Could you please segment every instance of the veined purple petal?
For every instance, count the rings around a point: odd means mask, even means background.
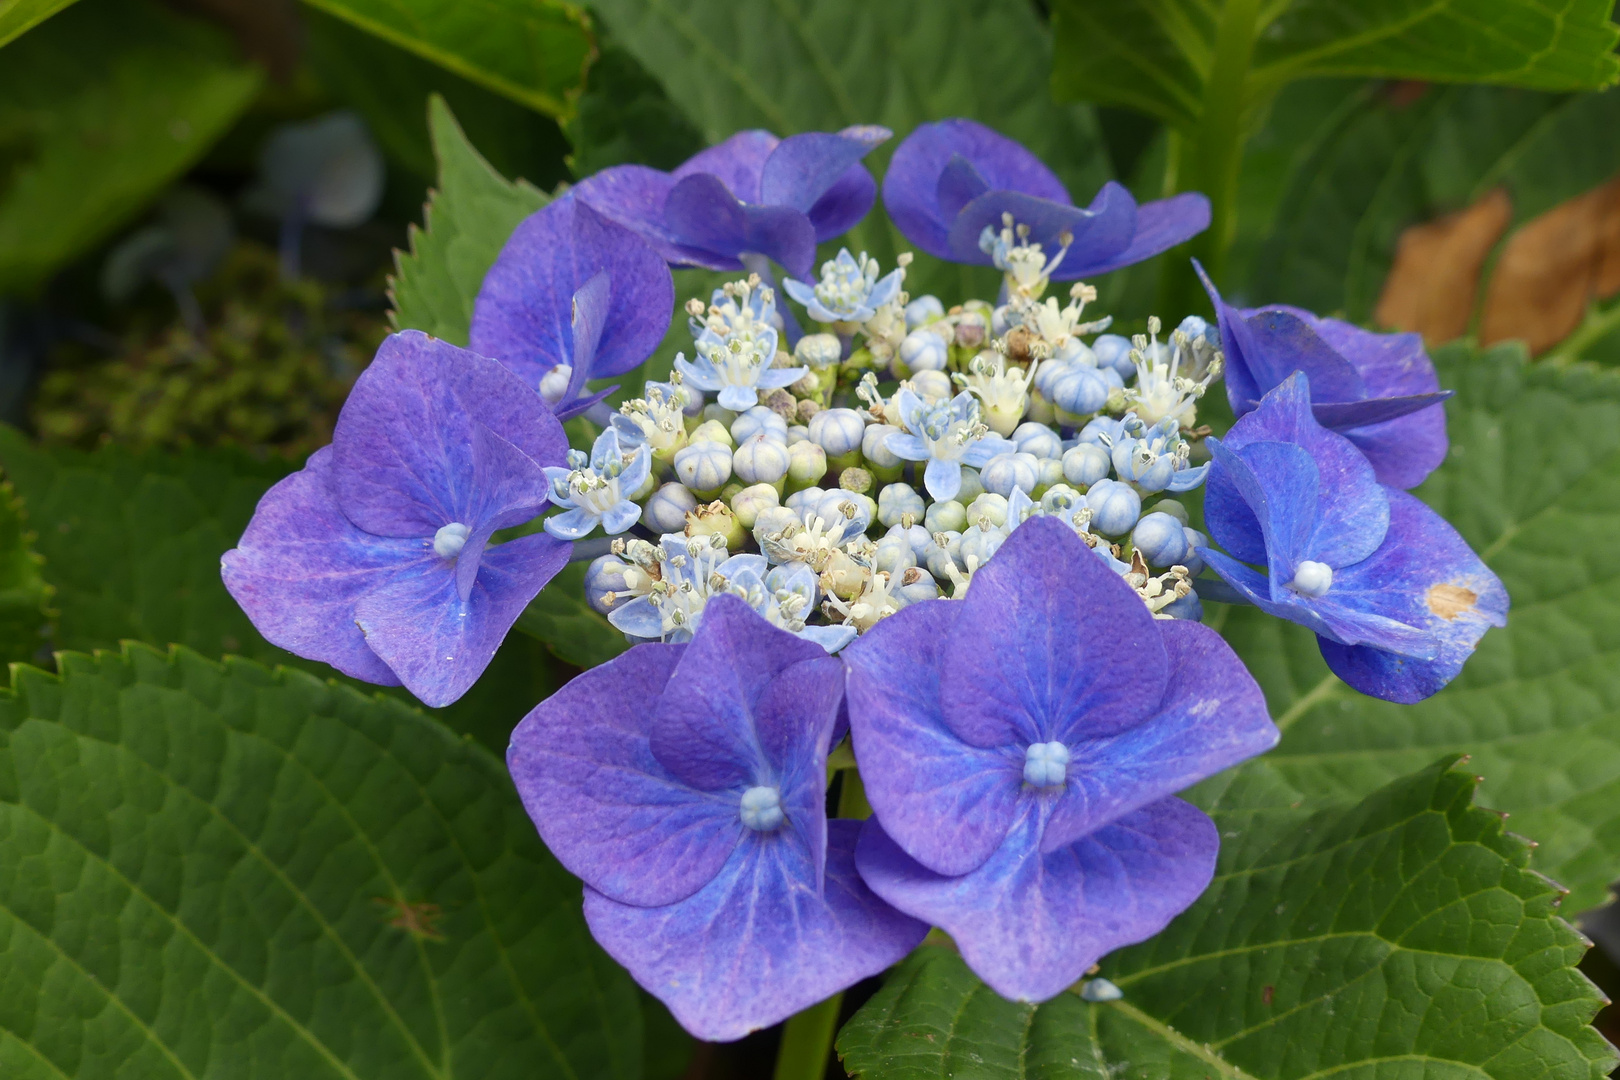
[[[1337,403],[1313,403],[1312,410],[1318,422],[1324,427],[1343,432],[1349,429],[1377,424],[1401,418],[1442,403],[1454,395],[1452,391],[1437,392],[1399,397],[1371,398],[1360,401]]]
[[[693,173],[680,179],[671,190],[665,206],[665,221],[668,233],[680,244],[689,249],[699,249],[734,258],[747,247],[747,217],[742,204],[718,177],[708,173]]]
[[[377,537],[359,530],[341,513],[330,485],[331,447],[324,447],[311,456],[304,469],[281,480],[264,495],[237,546],[222,556],[222,578],[229,592],[268,641],[299,656],[329,664],[348,675],[381,685],[399,685],[399,677],[372,651],[354,620],[354,606],[360,596],[397,576],[417,573],[423,565],[438,561],[429,540]]]
[[[582,181],[570,190],[573,198],[588,205],[599,214],[634,232],[653,247],[669,263],[680,263],[682,253],[665,225],[664,206],[676,180],[671,174],[642,165],[621,165],[607,168]]]
[[[1202,194],[1189,192],[1137,206],[1135,231],[1127,247],[1122,251],[1106,256],[1079,249],[1072,251],[1052,275],[1054,281],[1067,281],[1104,274],[1148,259],[1190,239],[1209,227],[1211,216],[1209,200]]]
[[[761,181],[767,160],[782,140],[766,130],[750,129],[737,132],[715,146],[704,149],[675,169],[671,175],[677,180],[694,175],[706,173],[717,177],[735,198],[753,204],[761,203]]]
[[[940,175],[936,189],[936,196],[942,220],[951,221],[975,199],[989,191],[989,184],[971,162],[959,154],[953,154]]]
[[[550,498],[550,485],[545,469],[511,443],[475,419],[472,426],[472,455],[473,473],[467,507],[459,520],[471,529],[456,561],[456,573],[459,596],[465,601],[470,594],[485,547],[496,531],[525,523],[546,509]]]
[[[458,593],[454,571],[439,559],[414,574],[401,575],[358,598],[353,615],[369,645],[414,695],[431,707],[442,707],[460,698],[481,675],[518,616],[545,584],[568,562],[569,545],[543,533],[520,537],[483,553],[476,581],[465,601]]]
[[[1011,1000],[1044,1001],[1067,989],[1108,951],[1152,937],[1197,899],[1212,879],[1219,840],[1214,824],[1201,811],[1173,797],[1153,803],[1044,856],[1038,849],[1045,801],[1028,801],[1024,814],[1000,848],[974,872],[956,877],[939,876],[906,856],[873,818],[863,828],[855,860],[862,876],[875,893],[894,906],[951,934],[969,967],[996,992]]]
[[[1125,251],[1136,231],[1136,202],[1124,187],[1112,181],[1105,184],[1089,207],[1082,209],[1071,205],[995,188],[971,201],[956,217],[949,229],[950,258],[954,261],[990,265],[993,258],[978,247],[983,228],[1002,229],[1004,216],[1010,213],[1016,225],[1029,227],[1028,241],[1040,244],[1049,261],[1064,245],[1063,236],[1070,237],[1070,250],[1064,261],[1072,256],[1083,262],[1103,260]]]
[[[854,748],[865,780],[867,797],[888,833],[914,858],[937,873],[960,874],[974,869],[999,847],[1016,818],[1022,782],[1023,750],[983,749],[963,741],[944,723],[940,681],[945,646],[961,610],[954,600],[933,600],[911,604],[876,625],[842,653],[849,670],[847,689]]]
[[[1049,853],[1129,813],[1183,789],[1234,764],[1269,750],[1280,738],[1257,683],[1219,634],[1195,622],[1172,620],[1155,622],[1170,659],[1166,695],[1152,720],[1120,734],[1073,744],[1067,785],[1042,834],[1041,851]]]
[[[783,206],[808,213],[837,181],[889,135],[886,128],[859,128],[855,134],[810,132],[793,135],[784,139],[774,148],[765,161],[760,176],[759,197],[751,201],[766,205]]]
[[[638,645],[608,663],[584,672],[530,712],[513,732],[507,764],[530,815],[549,848],[567,868],[595,890],[623,903],[656,906],[685,900],[713,879],[748,832],[739,819],[737,800],[729,793],[700,793],[669,774],[650,751],[652,712],[686,646],[655,644]]]
[[[1121,577],[1097,559],[1069,527],[1050,517],[1035,517],[1016,530],[974,578],[954,632],[946,642],[940,686],[945,724],[962,740],[985,749],[1013,745],[1019,750],[1034,742],[1083,740],[1117,734],[1148,720],[1164,695],[1169,659],[1154,620],[1140,599]]]
[[[853,856],[859,823],[830,821],[824,888],[813,887],[806,854],[799,845],[759,839],[744,843],[712,882],[687,900],[664,907],[632,907],[587,889],[584,912],[595,938],[644,988],[664,1002],[684,1028],[702,1040],[728,1041],[776,1023],[897,962],[924,938],[928,926],[896,911],[873,894],[856,871]]]
[[[1321,653],[1338,676],[1365,694],[1407,704],[1431,696],[1457,675],[1488,627],[1505,625],[1509,600],[1503,584],[1444,519],[1411,495],[1391,489],[1389,496],[1391,515],[1388,540],[1372,557],[1337,574],[1328,596],[1345,606],[1390,618],[1432,633],[1438,641],[1439,655],[1431,661],[1419,661],[1363,646],[1352,647],[1321,639]]]
[[[808,216],[790,208],[773,206],[755,207],[746,207],[746,252],[757,252],[775,260],[795,276],[808,276],[813,270],[817,238],[816,229]]]
[[[471,427],[475,419],[542,465],[560,465],[565,460],[566,440],[560,425],[533,389],[500,363],[410,329],[390,336],[357,381],[340,414],[334,434],[331,465],[334,489],[344,513],[360,528],[380,536],[432,537],[441,526],[464,519],[476,504]]]

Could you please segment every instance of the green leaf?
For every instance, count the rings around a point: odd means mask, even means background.
[[[559,0],[489,0],[477,4],[446,0],[305,0],[311,5],[417,54],[469,80],[551,116],[564,119],[569,113],[595,51],[587,20],[579,6]]]
[[[1105,958],[1102,974],[1124,990],[1122,1001],[1091,1005],[1070,992],[1040,1006],[1005,1001],[986,988],[949,949],[925,946],[910,958],[846,1026],[837,1043],[844,1065],[857,1077],[889,1080],[1021,1078],[1106,1080],[1121,1075],[1200,1080],[1246,1076],[1293,1080],[1330,1075],[1475,1076],[1514,1080],[1555,1076],[1601,1080],[1616,1061],[1615,1051],[1588,1023],[1602,1003],[1601,994],[1574,967],[1589,944],[1556,913],[1559,890],[1526,868],[1526,844],[1504,832],[1499,816],[1471,806],[1474,778],[1444,762],[1369,794],[1360,804],[1324,810],[1251,813],[1240,773],[1210,806],[1225,839],[1214,883],[1196,904],[1151,941]]]
[[[1262,104],[1287,83],[1304,77],[1342,76],[1504,84],[1548,90],[1596,89],[1620,79],[1620,60],[1612,54],[1620,31],[1610,20],[1611,0],[1267,0],[1227,0],[1222,4],[1176,0],[1054,0],[1053,21],[1062,62],[1055,71],[1054,88],[1059,96],[1132,107],[1192,133],[1210,109],[1212,82],[1239,77],[1239,96],[1248,109]],[[1217,61],[1237,66],[1216,72]]]
[[[1221,629],[1261,684],[1284,736],[1277,750],[1243,768],[1253,784],[1274,777],[1279,799],[1304,798],[1306,807],[1357,798],[1445,752],[1466,752],[1483,778],[1481,801],[1510,815],[1513,829],[1539,841],[1533,865],[1570,890],[1575,912],[1605,902],[1608,884],[1620,877],[1620,613],[1614,538],[1620,527],[1620,375],[1583,368],[1560,370],[1527,364],[1520,346],[1502,346],[1480,355],[1455,345],[1435,354],[1444,384],[1458,393],[1447,405],[1451,450],[1446,462],[1417,493],[1450,521],[1502,579],[1513,602],[1506,629],[1489,631],[1459,677],[1444,691],[1418,705],[1395,705],[1358,695],[1329,674],[1309,631],[1244,608],[1228,608]]]
[[[28,289],[128,221],[162,188],[192,165],[249,105],[261,82],[257,68],[240,63],[227,39],[211,27],[138,0],[86,0],[5,49],[0,71],[0,292]]]
[[[639,1077],[642,1020],[635,986],[592,942],[582,917],[580,885],[545,851],[499,760],[407,707],[287,670],[273,672],[243,660],[218,665],[181,648],[166,655],[133,643],[120,654],[63,655],[61,678],[23,667],[0,699],[0,991],[0,1073],[21,1080],[137,1076],[154,1080],[250,1075],[291,1080],[490,1080],[541,1077]]]
[[[866,163],[880,177],[895,147],[917,124],[952,116],[977,118],[1025,144],[1055,170],[1082,204],[1110,177],[1094,116],[1085,107],[1053,104],[1046,86],[1052,63],[1050,38],[1030,4],[997,0],[826,0],[810,5],[789,3],[752,5],[741,11],[729,0],[695,0],[677,5],[660,0],[594,0],[594,10],[712,143],[744,128],[764,127],[780,135],[874,122],[893,129],[896,138],[870,155]],[[947,264],[920,253],[908,274],[907,289],[914,295],[934,291],[949,303],[996,292],[995,271]],[[866,220],[838,243],[869,252],[888,266],[910,245],[886,220],[880,200]]]
[[[54,592],[42,573],[42,560],[35,549],[35,534],[29,530],[22,505],[11,484],[0,482],[0,663],[33,660],[45,644],[44,629],[51,613],[50,600]]]
[[[548,196],[524,181],[508,182],[474,149],[442,98],[434,94],[429,101],[429,126],[439,167],[439,184],[424,212],[424,229],[410,228],[410,254],[396,253],[396,273],[391,279],[392,319],[397,329],[416,328],[459,346],[466,346],[473,304],[484,277],[517,224],[550,201]]]
[[[624,48],[604,42],[600,57],[593,63],[586,89],[579,101],[577,111],[566,130],[574,149],[570,164],[575,176],[582,178],[616,164],[633,163],[670,171],[704,147],[703,139],[687,116],[668,98],[659,82]]]
[[[69,5],[75,0],[0,0],[0,47],[5,45]]]
[[[516,628],[545,643],[556,656],[568,663],[583,669],[604,663],[630,647],[622,632],[613,628],[606,618],[591,608],[585,600],[584,577],[587,564],[582,562],[568,565],[528,607],[520,617]]]

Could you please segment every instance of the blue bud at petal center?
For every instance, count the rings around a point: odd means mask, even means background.
[[[767,832],[777,829],[785,819],[780,804],[780,793],[776,787],[763,785],[750,788],[743,793],[740,803],[740,815],[742,822],[747,828],[761,832]]]
[[[1064,786],[1070,756],[1068,748],[1061,742],[1032,743],[1027,749],[1023,776],[1026,782],[1037,788]]]
[[[440,558],[451,559],[459,555],[465,544],[471,531],[468,525],[458,522],[451,522],[437,530],[433,539],[433,550]]]

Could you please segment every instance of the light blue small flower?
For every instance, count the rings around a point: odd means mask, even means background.
[[[783,281],[783,287],[792,298],[805,306],[811,318],[820,323],[864,323],[897,297],[905,277],[905,268],[899,268],[878,279],[879,264],[864,252],[858,257],[851,256],[847,248],[841,248],[835,259],[822,264],[820,282],[813,286],[791,279]]]
[[[1110,452],[1115,472],[1120,479],[1132,482],[1141,492],[1148,493],[1164,490],[1179,492],[1191,490],[1202,484],[1209,469],[1209,463],[1195,467],[1189,466],[1190,444],[1180,436],[1180,425],[1174,417],[1167,417],[1149,429],[1133,414],[1128,414],[1122,423],[1120,436],[1113,437]]]
[[[1017,451],[1011,441],[992,434],[987,426],[980,422],[978,399],[966,390],[951,400],[928,404],[908,387],[902,386],[893,400],[905,429],[902,433],[888,435],[885,447],[900,458],[927,462],[923,485],[933,498],[943,500],[954,499],[962,488],[962,466],[982,466],[997,454]]]
[[[646,446],[637,447],[628,458],[622,452],[618,430],[611,427],[602,432],[595,441],[588,462],[581,451],[569,451],[570,468],[548,467],[544,471],[550,486],[550,500],[565,512],[546,518],[543,527],[550,534],[564,540],[579,540],[600,525],[609,536],[622,533],[631,527],[641,515],[641,508],[630,498],[646,483],[652,460]]]

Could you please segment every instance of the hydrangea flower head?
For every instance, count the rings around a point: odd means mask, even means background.
[[[1407,492],[1379,484],[1372,465],[1346,437],[1322,427],[1315,418],[1307,374],[1300,371],[1275,388],[1221,440],[1209,439],[1214,461],[1206,492],[1205,517],[1211,537],[1226,553],[1201,548],[1203,560],[1250,603],[1314,630],[1329,667],[1349,685],[1371,696],[1412,703],[1432,695],[1456,676],[1488,627],[1505,625],[1508,597],[1499,579],[1445,520]],[[1245,563],[1266,566],[1265,575]]]
[[[701,152],[669,173],[638,165],[620,165],[603,170],[574,187],[574,194],[604,215],[641,234],[669,263],[721,270],[742,270],[745,252],[771,257],[799,279],[812,272],[816,244],[840,236],[866,215],[874,200],[877,185],[860,160],[892,134],[885,128],[864,124],[833,133],[803,133],[783,139],[763,130],[744,130]]]
[[[586,884],[585,915],[595,938],[694,1035],[724,1041],[769,1026],[896,962],[921,940],[927,928],[877,899],[854,870],[857,823],[825,818],[827,757],[843,701],[843,666],[818,646],[772,627],[737,597],[717,597],[690,645],[644,644],[580,676],[531,712],[513,734],[508,764],[527,808],[547,845]]]
[[[960,118],[921,125],[896,150],[883,184],[884,204],[891,218],[912,244],[944,260],[996,266],[998,258],[1011,277],[1029,272],[1061,281],[1093,276],[1139,262],[1187,240],[1209,226],[1210,208],[1205,196],[1189,193],[1139,206],[1122,185],[1109,181],[1088,208],[1078,208],[1057,176],[1022,145],[974,121]],[[1039,248],[1043,265],[1033,268],[1034,252],[1017,252],[1019,248]],[[1013,229],[1003,244],[1002,228]],[[988,229],[989,244],[980,247]]]
[[[474,306],[469,338],[472,351],[500,360],[542,393],[562,417],[579,413],[609,392],[584,395],[586,380],[622,375],[639,365],[657,347],[668,327],[674,298],[673,278],[660,256],[634,233],[602,217],[573,198],[565,195],[528,217],[515,230],[485,278]]]
[[[403,684],[429,706],[439,707],[459,698],[479,676],[521,611],[568,560],[569,545],[543,533],[488,547],[493,532],[529,521],[543,511],[549,492],[545,467],[563,460],[567,445],[560,424],[525,380],[499,363],[412,330],[390,336],[357,382],[339,416],[332,443],[264,495],[238,545],[222,558],[225,585],[267,640],[305,658],[323,661],[356,678],[387,685]]]
[[[622,449],[618,428],[609,427],[596,438],[589,459],[582,451],[568,451],[568,468],[548,467],[544,470],[550,485],[550,500],[565,512],[545,519],[544,528],[552,535],[568,541],[582,539],[600,525],[606,534],[615,535],[628,530],[641,517],[641,507],[630,498],[646,483],[651,467],[651,451],[645,444],[637,446],[627,454]]]
[[[862,252],[858,258],[851,255],[847,248],[841,248],[836,258],[823,264],[820,281],[813,286],[793,279],[786,280],[782,286],[792,298],[805,306],[811,318],[822,323],[846,322],[859,324],[870,320],[880,308],[894,302],[899,295],[906,273],[904,265],[879,278],[879,263]]]
[[[1219,332],[1227,364],[1226,387],[1233,410],[1239,417],[1255,409],[1262,398],[1298,370],[1308,375],[1316,421],[1349,439],[1371,461],[1380,483],[1402,489],[1417,487],[1444,459],[1449,446],[1443,402],[1452,394],[1440,388],[1438,375],[1418,333],[1380,334],[1284,304],[1245,310],[1226,304],[1200,267],[1199,272],[1218,314]]]
[[[928,403],[907,386],[901,386],[889,411],[896,414],[905,431],[888,434],[885,445],[889,451],[906,460],[925,462],[924,485],[933,498],[943,500],[953,499],[961,488],[962,466],[981,467],[997,454],[1016,452],[1016,444],[991,432],[979,417],[979,401],[967,390],[946,401]]]
[[[856,863],[872,890],[898,908],[950,932],[970,967],[1003,997],[1046,1000],[1073,984],[1103,953],[1156,934],[1205,889],[1213,873],[1219,838],[1210,819],[1172,793],[1274,745],[1278,736],[1257,685],[1219,635],[1198,623],[1153,619],[1132,588],[1061,521],[1036,515],[1014,531],[960,601],[924,601],[901,609],[846,649],[850,720],[858,763],[875,816],[863,829]]]

